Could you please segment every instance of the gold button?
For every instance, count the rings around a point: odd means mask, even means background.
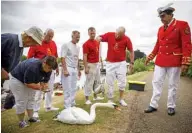
[[[168,48],[168,46],[165,47]]]
[[[168,54],[167,52],[166,54]]]
[[[167,39],[166,39],[167,41],[169,40]]]

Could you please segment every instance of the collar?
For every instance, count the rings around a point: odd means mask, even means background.
[[[23,47],[23,43],[22,36],[21,34],[18,34],[19,46],[19,47]]]
[[[169,27],[175,19],[173,17],[172,19],[168,25]]]

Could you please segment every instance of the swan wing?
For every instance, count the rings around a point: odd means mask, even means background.
[[[65,109],[62,111],[60,113],[57,117],[57,120],[63,123],[72,124],[76,124],[77,120],[76,119],[73,115],[71,111],[71,108],[67,108],[69,109]]]
[[[76,124],[91,124],[92,122],[92,121],[89,114],[88,113],[88,112],[82,109],[77,107],[73,107],[71,112],[72,112],[73,115],[76,119]]]

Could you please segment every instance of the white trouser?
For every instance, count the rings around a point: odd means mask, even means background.
[[[126,86],[126,78],[127,68],[126,61],[121,61],[123,62],[114,62],[116,63],[108,62],[106,64],[106,80],[108,87],[108,98],[113,98],[114,84],[114,83],[117,78],[118,84],[119,91],[120,90],[124,91]]]
[[[45,95],[45,102],[44,107],[47,108],[51,108],[52,104],[52,97],[54,86],[54,81],[55,77],[54,72],[53,70],[52,73],[50,77],[50,79],[48,83],[48,88],[50,91],[51,92],[46,92]],[[36,89],[35,100],[34,111],[38,111],[40,110],[41,102],[43,98],[43,94],[44,92],[37,90]]]
[[[178,87],[180,78],[180,74],[181,70],[180,67],[160,67],[156,65],[155,64],[155,68],[154,75],[152,83],[153,87],[153,94],[151,99],[150,106],[155,107],[153,108],[158,108],[158,102],[160,98],[162,92],[164,80],[165,80],[166,74],[167,74],[169,82],[168,87],[168,96],[167,107],[170,108],[175,108],[176,106],[176,91]]]
[[[69,76],[65,77],[63,73],[62,72],[61,78],[62,86],[64,93],[64,107],[67,108],[72,107],[75,103],[75,97],[77,89],[77,83],[78,75],[77,68],[67,67],[68,73],[69,71]]]
[[[99,86],[100,82],[100,65],[97,63],[88,63],[89,72],[90,73],[86,74],[86,79],[85,83],[84,92],[85,96],[90,96],[92,91],[93,90]]]
[[[9,85],[10,80],[5,80],[3,84],[3,89],[10,90]]]
[[[27,87],[21,82],[15,78],[10,74],[10,76],[9,87],[13,94],[15,98],[16,110],[16,114],[20,114],[24,113],[26,109],[33,109],[35,96],[35,90],[32,89]]]

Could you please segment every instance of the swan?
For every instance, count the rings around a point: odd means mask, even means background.
[[[92,105],[90,109],[90,114],[86,111],[80,108],[76,107],[72,107],[65,109],[62,111],[57,115],[56,115],[54,120],[61,121],[59,122],[70,124],[91,124],[95,121],[96,115],[95,111],[96,107],[107,107],[112,108],[118,110],[120,110],[119,106],[114,103],[96,103]]]

